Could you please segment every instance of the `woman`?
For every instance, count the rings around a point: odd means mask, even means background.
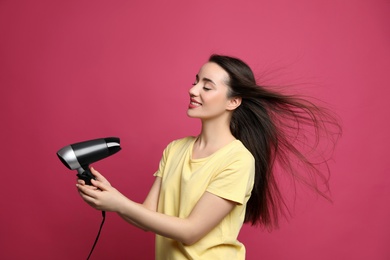
[[[334,119],[325,111],[305,100],[271,91],[257,85],[251,69],[241,60],[229,56],[212,55],[207,63],[202,66],[190,91],[190,101],[187,114],[191,117],[200,119],[202,124],[201,133],[196,137],[189,137],[171,142],[164,151],[156,177],[151,189],[143,204],[136,203],[122,195],[96,170],[91,169],[97,180],[92,180],[93,186],[88,186],[80,179],[77,186],[82,198],[91,206],[100,210],[116,212],[126,221],[142,229],[156,233],[156,259],[245,259],[245,247],[236,239],[244,222],[267,227],[277,226],[278,213],[283,213],[284,203],[278,188],[275,171],[281,167],[294,178],[310,186],[322,195],[327,196],[310,182],[313,173],[320,178],[325,178],[315,166],[318,162],[311,161],[304,153],[306,146],[296,142],[309,126],[312,126],[316,137],[321,136],[320,130],[330,123],[337,126]],[[298,174],[294,167],[296,159],[308,168],[308,179]]]

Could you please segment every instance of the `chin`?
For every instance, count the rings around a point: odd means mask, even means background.
[[[193,113],[192,112],[191,110],[187,110],[187,116],[191,118],[199,118],[199,116],[198,116]]]
[[[187,116],[191,118],[198,118],[196,116],[192,115],[192,114],[187,112]]]

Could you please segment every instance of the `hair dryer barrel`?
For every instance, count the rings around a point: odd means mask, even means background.
[[[117,152],[121,149],[118,138],[106,138],[102,139],[99,139],[88,141],[83,142],[71,145],[80,164],[81,165],[87,165],[93,162],[95,162],[105,158]]]
[[[86,166],[94,162],[98,161],[116,153],[121,150],[120,143],[120,139],[116,137],[110,137],[104,138],[91,140],[69,145],[61,149],[57,153],[59,159],[63,162],[65,166],[72,170],[77,169],[81,167]]]

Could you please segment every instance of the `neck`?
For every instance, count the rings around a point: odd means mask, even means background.
[[[198,147],[214,147],[223,146],[235,139],[230,130],[230,117],[225,117],[227,118],[221,117],[223,118],[210,119],[206,120],[202,120],[202,127],[201,132],[198,138],[197,143]]]

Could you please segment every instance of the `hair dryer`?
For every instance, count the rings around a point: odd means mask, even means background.
[[[94,175],[90,171],[89,166],[90,164],[105,158],[116,153],[121,150],[120,143],[120,139],[116,137],[110,137],[106,138],[103,138],[86,141],[73,144],[64,147],[57,152],[57,155],[64,165],[68,168],[72,170],[77,170],[77,174],[78,178],[84,180],[87,185],[92,185],[91,179],[95,179]]]

